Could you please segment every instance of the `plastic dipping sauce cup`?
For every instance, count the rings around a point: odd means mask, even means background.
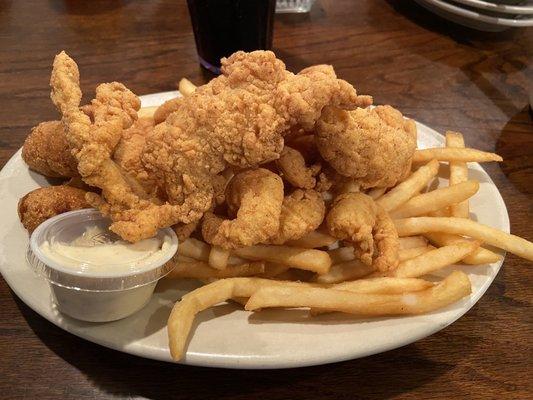
[[[111,221],[93,209],[84,209],[61,214],[46,221],[37,227],[31,236],[27,256],[27,260],[36,273],[48,280],[58,310],[67,315],[80,320],[95,322],[105,322],[124,318],[138,311],[148,303],[153,293],[158,280],[170,272],[175,266],[170,262],[178,247],[178,240],[173,230],[169,228],[159,230],[155,237],[132,244],[124,241],[108,230]]]

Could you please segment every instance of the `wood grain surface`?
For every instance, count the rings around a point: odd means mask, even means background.
[[[408,346],[371,357],[330,365],[282,371],[238,371],[188,367],[151,361],[119,353],[85,341],[60,330],[26,307],[0,278],[0,399],[92,399],[97,398],[216,399],[391,399],[524,399],[533,397],[531,382],[532,330],[532,264],[510,254],[501,272],[480,302],[460,320],[435,335]],[[373,94],[375,102],[395,105],[407,115],[441,131],[451,129],[463,132],[468,145],[501,154],[506,162],[485,166],[507,203],[513,232],[532,241],[533,127],[527,92],[533,90],[531,54],[533,49],[533,30],[511,30],[497,34],[476,32],[444,21],[410,1],[386,1],[318,0],[310,14],[276,16],[273,48],[292,71],[317,63],[333,64],[339,76],[352,82],[360,93]],[[4,165],[22,144],[31,127],[41,121],[58,117],[49,99],[48,81],[53,56],[64,48],[78,61],[82,72],[82,83],[88,99],[94,94],[88,89],[103,81],[120,80],[139,95],[173,89],[183,75],[199,85],[210,78],[198,66],[186,2],[174,0],[0,0],[0,166]]]

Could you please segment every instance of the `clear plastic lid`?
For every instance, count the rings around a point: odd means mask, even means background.
[[[96,246],[117,243],[121,239],[108,229],[112,222],[94,209],[84,209],[65,213],[54,217],[39,225],[31,235],[26,257],[29,264],[38,274],[46,279],[52,284],[67,288],[88,291],[117,291],[131,289],[151,283],[161,278],[170,272],[175,267],[171,260],[178,248],[178,239],[173,230],[169,228],[159,230],[155,237],[161,245],[151,256],[138,262],[120,261],[120,252],[115,258],[111,258],[103,265],[77,259],[69,259],[68,263],[63,261],[61,257],[53,257],[46,249],[52,248],[56,244],[62,246],[70,244],[81,236]],[[94,236],[87,238],[88,228],[96,228]]]

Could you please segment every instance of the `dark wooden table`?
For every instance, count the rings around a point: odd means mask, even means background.
[[[287,399],[300,398],[369,399],[531,398],[533,394],[531,383],[532,283],[531,263],[508,254],[503,270],[478,304],[469,313],[445,330],[411,345],[368,358],[330,365],[283,371],[239,371],[189,367],[151,361],[119,353],[82,340],[53,326],[19,301],[4,282],[0,279],[0,399],[182,398],[187,399]],[[480,33],[443,21],[410,1],[364,1],[318,0],[310,15],[276,16],[274,48],[291,70],[298,70],[314,63],[332,63],[340,76],[354,83],[360,93],[374,94],[375,102],[395,105],[408,115],[441,131],[452,129],[464,132],[468,145],[502,154],[506,162],[485,166],[507,202],[513,232],[532,241],[533,130],[527,92],[533,90],[531,75],[532,30],[515,30],[494,34]],[[200,84],[207,79],[198,65],[185,1],[83,0],[0,0],[0,167],[19,149],[31,126],[43,120],[57,118],[49,97],[48,81],[53,55],[65,48],[79,63],[86,95],[100,81],[120,80],[138,94],[172,90],[183,75]]]

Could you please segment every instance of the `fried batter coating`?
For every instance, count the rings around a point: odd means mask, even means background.
[[[249,246],[266,242],[278,232],[283,199],[283,182],[278,175],[266,169],[261,168],[254,170],[248,170],[235,175],[226,188],[226,199],[229,215],[236,218],[229,220],[225,220],[212,213],[206,213],[203,220],[202,229],[203,237],[208,243],[230,249],[242,246]]]
[[[130,127],[123,131],[121,140],[116,147],[113,156],[114,161],[116,162],[123,172],[141,184],[146,192],[153,195],[157,188],[157,181],[144,167],[141,160],[141,157],[147,136],[154,130],[154,120],[151,118],[141,117]]]
[[[379,106],[372,109],[364,109],[360,108],[353,111],[344,111],[334,107],[325,107],[321,117],[316,126],[316,140],[318,149],[323,158],[340,174],[355,179],[360,183],[362,188],[385,187],[391,187],[406,177],[410,170],[412,157],[416,148],[416,126],[412,120],[404,119],[401,113],[390,106]]]
[[[276,160],[276,164],[284,179],[289,183],[296,188],[307,189],[311,189],[315,187],[316,183],[315,177],[319,172],[321,168],[320,164],[315,164],[307,168],[304,157],[296,150],[288,146],[285,146],[278,160]]]
[[[20,220],[24,227],[31,233],[39,225],[46,220],[62,213],[79,209],[88,208],[89,206],[85,199],[86,191],[69,186],[51,186],[49,187],[39,188],[30,192],[20,199],[18,205],[18,212]]]
[[[240,168],[254,167],[278,158],[283,146],[283,134],[297,124],[305,130],[312,129],[324,106],[330,105],[345,108],[370,105],[371,97],[358,96],[354,88],[345,81],[337,79],[332,67],[323,65],[308,68],[295,75],[287,71],[284,64],[270,51],[257,51],[252,53],[237,52],[227,59],[222,60],[222,74],[183,99],[179,107],[157,126],[147,140],[143,150],[142,161],[147,171],[157,179],[168,201],[162,204],[158,199],[150,199],[125,178],[110,156],[119,139],[122,129],[130,126],[139,107],[138,99],[122,85],[116,83],[100,86],[94,101],[94,123],[77,109],[81,93],[79,86],[79,75],[76,64],[64,53],[56,57],[52,79],[52,99],[62,113],[70,144],[78,161],[78,170],[87,183],[102,188],[103,198],[91,197],[91,203],[113,218],[112,230],[128,241],[137,241],[154,235],[158,228],[197,221],[212,206],[215,194],[214,181],[228,164]],[[108,95],[102,96],[104,89]]]
[[[200,221],[196,221],[188,224],[177,224],[172,226],[172,228],[176,234],[180,243],[184,241],[188,238],[194,233],[198,226]]]
[[[76,63],[62,51],[55,59],[51,79],[51,99],[63,116],[62,121],[66,129],[67,137],[72,152],[78,162],[78,171],[86,184],[102,189],[102,196],[92,193],[87,193],[87,201],[105,214],[110,215],[115,222],[110,229],[118,233],[124,238],[131,241],[136,241],[155,235],[159,221],[164,221],[168,224],[173,211],[169,206],[158,207],[157,203],[148,200],[148,196],[140,184],[127,177],[110,157],[122,136],[123,129],[130,127],[136,118],[140,105],[139,99],[123,85],[116,82],[99,85],[96,90],[96,98],[91,102],[93,119],[79,110],[81,95],[79,84],[79,73]]]
[[[285,141],[286,145],[298,151],[304,158],[307,164],[314,164],[320,160],[320,155],[316,146],[315,139],[315,134],[313,133],[311,134],[306,134],[299,136],[295,137]]]
[[[61,121],[47,121],[41,123],[32,129],[25,141],[22,150],[22,157],[31,169],[45,176],[65,178],[78,176],[76,161],[72,155],[67,141],[65,132]]]
[[[284,197],[280,217],[280,223],[277,235],[269,241],[274,244],[282,244],[290,240],[296,240],[317,229],[323,221],[325,214],[325,204],[320,193],[314,190],[303,190],[297,189],[291,194]]]
[[[171,113],[178,110],[182,102],[182,97],[172,99],[168,100],[158,107],[155,112],[153,117],[155,124],[163,123]]]
[[[296,125],[311,129],[325,104],[332,104],[350,108],[371,102],[369,96],[358,96],[350,84],[336,78],[331,66],[318,66],[306,69],[296,76],[285,70],[284,64],[269,51],[257,51],[251,53],[237,52],[227,59],[222,60],[223,75],[196,89],[194,93],[182,99],[180,106],[155,128],[154,133],[147,141],[143,158],[144,165],[165,184],[166,194],[171,204],[177,204],[188,210],[190,219],[199,218],[211,206],[214,194],[213,177],[225,169],[228,164],[240,168],[254,167],[278,158],[283,146],[283,134]],[[177,220],[184,217],[176,215]]]
[[[326,218],[329,233],[338,239],[350,242],[353,246],[355,255],[365,264],[374,266],[381,271],[391,270],[397,267],[398,263],[399,242],[398,235],[392,221],[386,212],[373,201],[371,197],[361,193],[345,193],[335,198],[332,206]]]

